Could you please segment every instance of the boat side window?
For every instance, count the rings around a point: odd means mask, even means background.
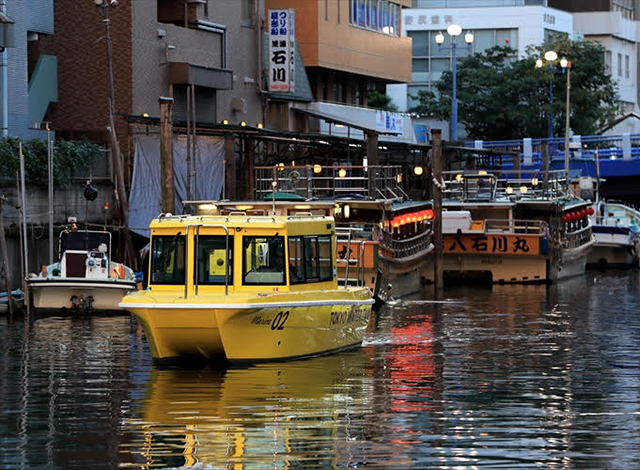
[[[227,235],[212,236],[208,235],[200,235],[198,238],[198,248],[197,259],[195,268],[197,271],[197,280],[198,284],[207,285],[225,285],[228,267],[229,284],[232,284],[233,274],[233,237],[229,235],[227,244]]]
[[[331,281],[333,278],[333,267],[331,237],[328,235],[311,235],[313,236],[295,237],[289,237],[289,256],[290,278],[291,284],[298,284],[302,283]]]
[[[293,237],[288,237],[289,275],[291,284],[297,284],[304,283],[305,281],[303,258],[303,246],[302,237],[298,236]]]
[[[243,237],[243,283],[246,285],[283,285],[285,282],[285,274],[284,237],[278,236],[272,237]]]
[[[185,284],[185,237],[179,233],[177,235],[163,236],[152,236],[152,243],[150,284]]]

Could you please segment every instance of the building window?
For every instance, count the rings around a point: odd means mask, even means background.
[[[254,24],[253,16],[254,4],[254,0],[241,0],[241,21],[242,25],[249,26],[253,26]]]
[[[406,34],[412,38],[412,83],[429,85],[438,80],[444,71],[451,69],[451,63],[450,37],[445,34],[445,41],[443,45],[438,45],[435,40],[438,31],[410,31]],[[459,62],[463,61],[466,57],[474,53],[481,53],[495,46],[510,46],[516,51],[518,47],[518,29],[491,29],[487,30],[473,30],[474,38],[470,51],[463,40],[458,39],[457,56]],[[507,58],[509,60],[517,58],[517,51]]]
[[[605,71],[610,74],[611,74],[612,66],[612,52],[610,51],[605,51],[603,60],[604,60]]]
[[[630,59],[629,55],[625,55],[625,78],[630,78]]]
[[[350,25],[394,36],[400,36],[400,6],[387,0],[350,0]]]
[[[619,53],[617,55],[617,75],[620,77],[622,77],[622,55],[623,54]]]

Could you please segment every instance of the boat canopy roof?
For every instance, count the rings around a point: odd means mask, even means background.
[[[223,230],[227,229],[231,235],[230,229],[237,230],[249,229],[253,231],[261,231],[272,234],[276,232],[280,233],[287,232],[291,234],[320,233],[329,233],[335,229],[334,218],[329,216],[321,216],[308,213],[299,213],[287,216],[249,215],[240,212],[227,215],[170,216],[162,217],[152,220],[149,227],[152,231],[166,229],[174,230],[177,234],[189,227],[217,228]]]
[[[60,241],[61,247],[60,252],[63,253],[64,251],[71,250],[86,251],[97,250],[101,244],[105,244],[108,250],[110,249],[111,239],[111,233],[102,231],[75,231],[65,230],[60,233]]]

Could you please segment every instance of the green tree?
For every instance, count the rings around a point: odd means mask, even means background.
[[[459,64],[457,76],[457,96],[459,104],[459,120],[465,127],[470,138],[488,140],[518,139],[524,137],[547,137],[549,113],[553,113],[554,136],[564,135],[566,110],[566,76],[560,70],[559,59],[555,64],[555,69],[551,70],[546,65],[541,68],[535,68],[536,59],[548,50],[555,50],[560,58],[565,57],[572,63],[571,76],[571,128],[576,135],[595,135],[597,128],[615,118],[617,93],[616,86],[605,70],[603,60],[604,48],[598,43],[561,38],[553,42],[537,47],[530,47],[526,50],[527,56],[518,60],[513,60],[514,49],[506,47],[495,47],[480,54],[474,54]],[[437,93],[421,92],[414,98],[420,102],[410,112],[442,119],[450,119],[452,87],[452,74],[447,70],[435,84]],[[552,82],[554,98],[549,104],[549,86]]]
[[[368,106],[372,108],[377,109],[393,112],[398,112],[398,107],[392,103],[392,99],[387,94],[374,90],[368,91]]]
[[[61,187],[69,187],[74,176],[79,176],[89,172],[91,166],[101,153],[100,145],[85,140],[81,141],[59,141],[55,143],[53,150],[53,169],[54,185]],[[46,187],[48,183],[48,156],[47,141],[40,139],[22,141],[22,152],[24,156],[25,173],[27,183]],[[14,180],[20,167],[19,156],[19,147],[21,140],[14,137],[7,137],[0,140],[0,179]]]

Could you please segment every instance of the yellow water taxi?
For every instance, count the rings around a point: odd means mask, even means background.
[[[142,322],[152,355],[156,360],[198,355],[208,359],[222,358],[232,362],[288,359],[320,355],[359,345],[363,339],[374,301],[367,286],[338,286],[336,263],[336,232],[334,218],[307,214],[288,216],[254,216],[239,212],[223,216],[161,216],[151,222],[149,284],[147,289],[125,296],[119,305],[134,314]]]

